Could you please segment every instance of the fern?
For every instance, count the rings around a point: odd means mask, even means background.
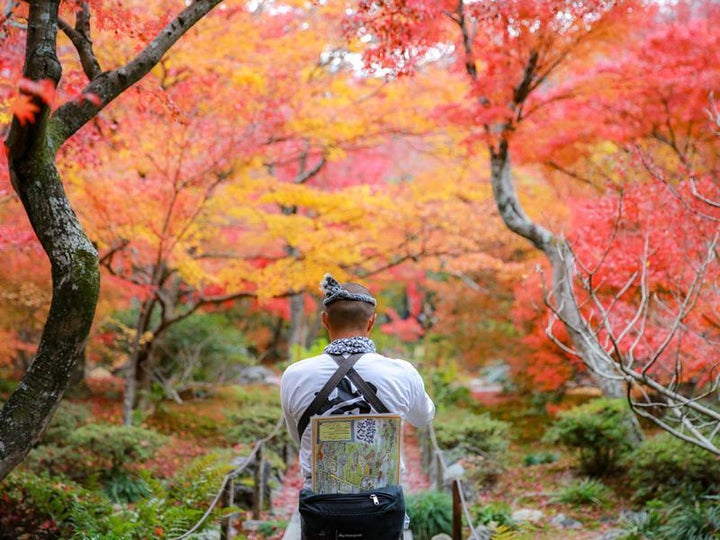
[[[518,531],[515,530],[505,525],[500,525],[496,528],[492,529],[492,540],[516,540],[519,536]]]

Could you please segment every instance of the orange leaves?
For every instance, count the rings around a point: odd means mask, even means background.
[[[13,115],[17,118],[21,125],[34,122],[37,114],[41,109],[41,104],[48,106],[52,106],[55,95],[55,83],[49,79],[45,79],[38,81],[34,81],[23,77],[19,82],[18,87],[19,92],[11,104],[10,109]]]
[[[23,126],[27,123],[34,123],[36,113],[40,112],[40,107],[34,103],[33,97],[27,95],[19,94],[14,100],[10,108],[12,113]]]
[[[55,83],[49,79],[43,79],[39,81],[34,81],[23,77],[19,82],[18,86],[21,93],[39,97],[47,106],[52,106],[55,94]]]

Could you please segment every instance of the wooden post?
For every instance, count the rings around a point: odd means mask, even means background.
[[[233,536],[233,515],[230,514],[223,518],[221,523],[220,540],[232,540]],[[234,500],[234,484],[233,477],[229,477],[226,484],[222,498],[222,505],[226,508],[233,506]]]
[[[258,448],[256,455],[255,465],[254,484],[253,511],[253,519],[258,520],[260,519],[260,514],[263,507],[263,500],[265,488],[264,483],[265,482],[264,475],[264,464],[263,449],[264,445],[261,444]]]
[[[456,478],[452,483],[452,498],[453,502],[452,511],[452,540],[462,540],[462,504],[460,494],[460,483]]]
[[[434,451],[430,436],[430,432],[429,428],[425,427],[420,434],[419,439],[421,442],[421,452],[422,466],[425,470],[429,470],[431,468]]]
[[[439,452],[435,454],[435,458],[436,466],[435,464],[436,476],[436,487],[437,491],[442,491],[443,487],[443,478],[442,461],[442,457]]]

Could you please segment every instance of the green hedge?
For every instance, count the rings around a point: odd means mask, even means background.
[[[632,414],[624,400],[619,399],[599,398],[567,411],[560,412],[557,419],[544,435],[543,441],[549,443],[558,443],[572,450],[578,451],[581,471],[589,476],[598,477],[609,474],[615,470],[616,466],[623,455],[632,450]]]
[[[684,495],[692,497],[702,494],[713,495],[720,495],[720,460],[713,454],[695,445],[686,442],[667,433],[662,433],[654,437],[646,439],[630,454],[623,461],[628,470],[628,476],[635,491],[635,498],[641,501],[653,499],[672,500]]]

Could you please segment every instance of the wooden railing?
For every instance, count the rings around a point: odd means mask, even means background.
[[[264,447],[284,429],[284,422],[281,417],[269,434],[265,437],[256,441],[250,454],[245,457],[242,464],[226,474],[217,493],[207,510],[194,526],[180,536],[174,538],[171,540],[184,540],[197,531],[211,514],[216,507],[232,507],[234,503],[234,480],[252,464],[254,464],[254,481],[252,503],[252,513],[253,519],[258,520],[264,505],[264,496],[268,480],[264,477],[265,461]],[[234,521],[239,514],[235,513],[226,515],[221,522],[221,540],[231,540],[234,536]],[[283,455],[287,460],[288,454],[286,450]]]
[[[452,496],[452,540],[462,540],[463,515],[471,532],[471,538],[477,538],[477,534],[474,528],[463,490],[462,481],[458,478],[452,479],[446,487],[445,479],[447,468],[442,451],[439,447],[433,425],[431,424],[426,428],[421,429],[427,432],[427,436],[417,437],[421,442],[421,465],[423,470],[427,472],[430,484],[434,486],[436,491],[443,491],[450,489]]]
[[[284,422],[281,417],[275,426],[267,436],[256,441],[251,452],[244,458],[243,463],[228,473],[224,478],[218,492],[203,515],[194,526],[182,535],[171,540],[184,540],[197,531],[211,514],[216,507],[232,507],[234,503],[234,480],[251,465],[254,465],[254,479],[252,503],[252,520],[259,520],[264,506],[267,481],[264,474],[265,468],[265,446],[284,429]],[[428,434],[417,438],[421,441],[421,469],[426,472],[431,484],[436,491],[450,490],[452,495],[452,540],[462,540],[463,516],[471,532],[471,538],[478,538],[473,525],[463,490],[462,481],[457,477],[447,483],[445,478],[448,467],[445,462],[442,451],[438,445],[434,429],[432,424],[418,432]],[[239,514],[235,513],[224,516],[221,522],[220,540],[232,540],[234,536],[234,522]],[[286,445],[283,452],[283,457],[288,463],[290,450]]]

